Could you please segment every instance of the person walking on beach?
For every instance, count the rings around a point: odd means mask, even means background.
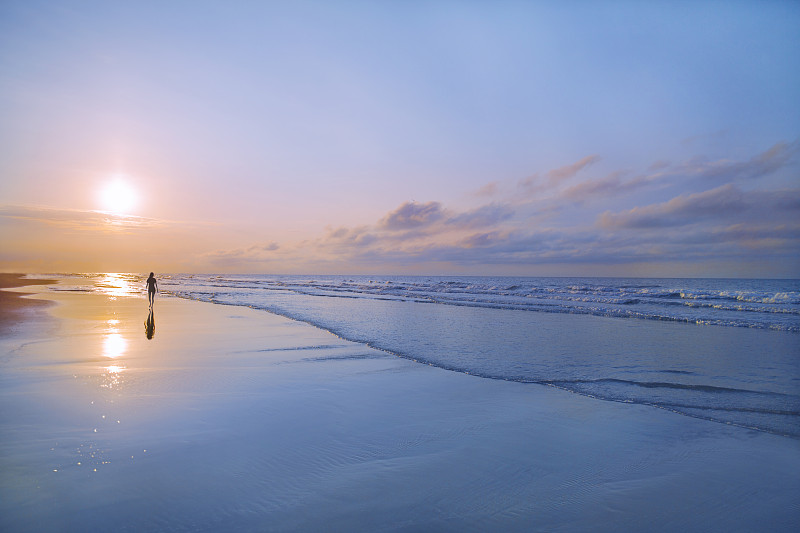
[[[150,306],[152,307],[154,302],[155,294],[158,290],[157,286],[157,282],[153,272],[151,272],[147,280],[148,296]]]

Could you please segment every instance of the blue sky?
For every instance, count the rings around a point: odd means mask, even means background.
[[[0,265],[3,270],[152,270],[265,272],[717,276],[797,277],[800,255],[798,172],[800,129],[800,5],[796,2],[336,2],[9,2],[0,5],[0,234],[5,244]],[[125,180],[138,202],[124,213],[97,202],[100,192],[112,180]]]

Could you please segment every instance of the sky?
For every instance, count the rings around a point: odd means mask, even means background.
[[[31,272],[143,272],[700,277],[800,277],[800,2],[793,1],[368,1],[72,1],[4,0],[0,12],[0,270]]]

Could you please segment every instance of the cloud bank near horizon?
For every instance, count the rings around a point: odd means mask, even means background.
[[[131,270],[133,265],[159,263],[160,270],[197,271],[356,273],[426,273],[612,275],[794,276],[800,264],[800,192],[794,180],[769,180],[770,176],[795,172],[800,142],[780,142],[753,156],[737,160],[711,160],[699,158],[676,164],[658,161],[639,173],[619,169],[591,171],[602,158],[594,153],[557,168],[532,174],[533,178],[492,182],[473,197],[481,201],[469,207],[448,207],[443,201],[405,201],[372,223],[356,226],[330,225],[316,238],[298,240],[271,238],[246,244],[244,238],[234,239],[235,228],[86,211],[16,206],[0,207],[0,235],[8,245],[0,254],[4,268],[39,266],[38,270]]]
[[[205,256],[211,263],[223,268],[235,268],[243,262],[269,270],[281,264],[309,262],[322,266],[354,265],[356,271],[437,270],[448,267],[455,272],[553,272],[553,264],[567,269],[562,272],[591,272],[594,265],[598,272],[630,275],[632,271],[670,273],[663,265],[684,265],[678,271],[711,274],[722,265],[729,265],[721,275],[745,275],[749,272],[781,276],[796,273],[800,260],[800,187],[763,188],[769,176],[794,165],[800,144],[781,142],[744,160],[712,160],[697,158],[674,165],[659,160],[641,174],[618,170],[596,177],[577,179],[602,157],[594,153],[564,166],[512,183],[491,182],[474,195],[484,203],[470,209],[454,210],[437,201],[405,201],[371,225],[352,227],[331,227],[319,238],[296,243],[257,245],[244,249],[219,250]],[[636,203],[656,195],[667,200]],[[610,203],[621,206],[615,209],[606,208]]]

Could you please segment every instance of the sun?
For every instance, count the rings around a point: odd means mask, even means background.
[[[101,206],[103,210],[115,214],[129,214],[136,206],[138,202],[138,196],[136,192],[123,178],[115,177],[112,181],[108,182],[101,190],[99,196]]]

